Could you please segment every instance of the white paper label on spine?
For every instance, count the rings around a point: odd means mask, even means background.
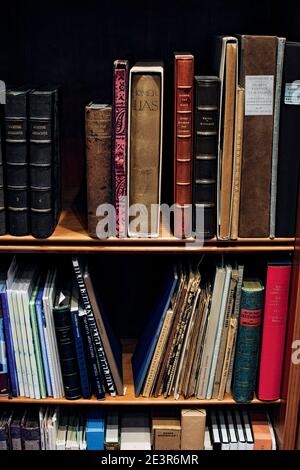
[[[300,105],[300,80],[297,80],[292,83],[286,83],[285,86],[285,96],[284,101],[286,105]]]
[[[247,75],[245,78],[245,116],[262,116],[273,115],[274,89],[274,75]]]

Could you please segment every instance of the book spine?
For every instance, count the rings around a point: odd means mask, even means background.
[[[280,108],[282,84],[283,66],[284,60],[285,38],[277,38],[277,55],[276,78],[275,90],[274,107],[273,139],[272,150],[272,162],[271,185],[270,219],[270,238],[275,238],[276,214],[277,183],[278,163],[278,157],[279,135],[280,112]]]
[[[43,361],[43,364],[45,376],[47,392],[48,396],[53,396],[52,384],[51,384],[49,364],[47,352],[45,333],[45,324],[46,322],[41,299],[41,293],[39,293],[38,296],[39,297],[36,301],[36,312],[38,324],[39,334],[40,341]]]
[[[218,394],[218,400],[223,400],[226,389],[226,383],[227,385],[229,371],[231,360],[233,354],[233,350],[234,340],[237,328],[237,319],[233,317],[230,321],[229,331],[228,334],[226,347],[223,366]]]
[[[128,131],[129,135],[129,167],[128,186],[129,208],[137,204],[140,212],[140,221],[138,227],[134,222],[134,215],[129,214],[128,236],[133,237],[155,237],[159,235],[159,210],[161,187],[161,155],[163,102],[162,98],[163,88],[163,72],[150,74],[146,69],[144,74],[132,73],[130,83],[130,118]]]
[[[1,299],[0,297],[0,396],[7,396],[8,394],[8,363],[6,347],[5,335],[4,330],[4,326],[3,309]]]
[[[41,396],[41,398],[46,398],[46,386],[44,372],[42,356],[40,341],[39,336],[38,325],[35,306],[36,296],[30,301],[30,321],[32,326],[32,330],[34,345],[34,350],[36,358],[37,366],[38,379]]]
[[[97,108],[90,106],[86,106],[86,161],[87,183],[87,198],[88,220],[88,231],[91,237],[97,237],[96,230],[97,224],[100,219],[96,216],[97,208],[102,204],[107,204],[111,203],[111,140],[112,118],[112,110],[111,106],[104,106]]]
[[[243,141],[244,110],[245,91],[242,87],[238,87],[237,92],[236,118],[235,131],[234,156],[233,178],[232,193],[232,209],[231,232],[230,237],[234,240],[238,238],[239,215],[240,199],[241,171],[242,163]]]
[[[261,353],[258,392],[258,398],[262,400],[276,400],[280,398],[280,394],[284,348],[287,318],[291,270],[291,266],[268,266],[267,276],[264,315]]]
[[[70,308],[62,309],[53,308],[53,313],[58,347],[59,351],[61,366],[65,395],[66,398],[71,400],[80,398],[81,394],[80,383],[74,338],[73,335]]]
[[[79,264],[77,259],[74,258],[72,259],[74,271],[77,281],[83,304],[86,311],[89,327],[97,355],[99,358],[101,367],[107,388],[109,392],[112,396],[116,395],[116,392],[113,379],[111,373],[99,333],[90,302],[84,281]]]
[[[114,199],[116,214],[116,234],[125,236],[127,232],[126,227],[126,222],[127,218],[126,213],[126,203],[125,198],[127,194],[127,124],[128,102],[128,61],[115,61],[113,72],[113,113],[112,120],[113,124],[112,128],[113,136],[112,144],[113,148],[113,177]]]
[[[30,197],[31,219],[31,231],[33,236],[37,238],[47,238],[53,233],[58,219],[60,203],[60,185],[58,179],[59,156],[58,133],[58,90],[52,92],[46,92],[32,91],[29,96],[29,136],[30,142],[29,151]]]
[[[12,396],[18,396],[18,381],[16,367],[16,363],[12,335],[10,321],[8,306],[7,301],[7,297],[5,292],[1,292],[1,302],[3,321],[3,325],[5,340],[7,356],[8,364],[8,369],[10,384],[11,392]]]
[[[28,162],[27,139],[27,92],[19,93],[15,93],[12,91],[8,91],[6,96],[5,115],[5,141],[6,163],[6,186],[10,195],[7,206],[8,216],[8,230],[11,235],[19,236],[28,235],[30,231],[28,203]],[[22,201],[17,197],[21,189],[24,194]]]
[[[259,348],[260,340],[263,299],[263,290],[257,291],[248,291],[242,288],[241,309],[240,313],[238,334],[237,339],[236,354],[233,378],[233,396],[236,401],[245,403],[252,400],[255,387]]]
[[[273,126],[273,112],[274,78],[276,71],[276,38],[269,36],[242,36],[242,67],[241,74],[242,80],[241,85],[245,87],[245,108],[243,154],[239,222],[239,237],[269,237],[270,227],[270,196]]]
[[[83,398],[90,398],[90,387],[89,383],[87,367],[86,363],[84,346],[81,331],[79,320],[79,312],[73,312],[71,316],[72,322],[73,334],[75,341],[76,352],[79,371]]]
[[[218,137],[219,104],[220,96],[220,83],[219,79],[211,80],[196,78],[195,83],[195,99],[196,103],[194,132],[195,136],[194,149],[193,206],[194,213],[193,216],[193,231],[197,233],[197,236],[202,235],[206,238],[212,238],[216,233],[216,221],[217,169]],[[196,207],[203,207],[204,213],[204,227],[197,228]]]
[[[175,79],[174,134],[174,148],[175,190],[174,199],[175,203],[174,214],[174,233],[177,238],[186,238],[192,235],[192,214],[191,210],[192,198],[192,178],[193,136],[193,88],[194,66],[194,56],[188,57],[177,55],[175,57]]]

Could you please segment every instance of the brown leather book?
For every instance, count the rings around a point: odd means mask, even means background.
[[[112,203],[111,182],[111,130],[112,106],[93,102],[86,106],[86,161],[87,183],[87,199],[88,221],[88,232],[90,236],[97,237],[96,232],[96,228],[100,218],[96,216],[97,207],[102,204],[108,203]]]
[[[239,237],[269,237],[271,167],[272,159],[273,120],[274,98],[274,79],[276,71],[276,36],[240,36],[241,48],[241,86],[245,87],[245,104],[244,137],[241,183]]]
[[[228,239],[230,231],[232,182],[233,159],[234,145],[235,113],[235,108],[237,80],[237,44],[229,43],[226,46],[225,82],[224,107],[224,126],[222,148],[221,175],[220,202],[220,223],[219,236],[223,239]]]
[[[237,239],[238,235],[239,218],[240,196],[241,170],[242,161],[243,143],[244,110],[244,106],[245,92],[243,88],[239,86],[237,92],[236,114],[235,133],[235,142],[234,157],[233,172],[232,195],[232,205],[231,228],[231,239]]]
[[[175,192],[174,199],[175,203],[174,218],[174,235],[180,238],[186,238],[192,235],[192,171],[193,139],[193,88],[194,66],[194,56],[188,53],[175,53],[175,61],[174,80],[175,84],[174,111],[174,180]]]
[[[138,226],[134,225],[134,216],[129,217],[130,224],[128,232],[129,236],[159,236],[159,214],[161,167],[161,138],[162,130],[161,126],[162,112],[162,73],[159,73],[159,67],[156,72],[146,65],[139,68],[133,67],[130,72],[130,106],[129,129],[129,175],[128,179],[129,189],[128,193],[129,199],[129,207],[135,204],[142,204],[146,210],[141,210],[139,218],[143,222]]]
[[[272,450],[272,438],[266,414],[265,412],[254,411],[250,411],[250,417],[253,434],[254,440],[254,450]]]

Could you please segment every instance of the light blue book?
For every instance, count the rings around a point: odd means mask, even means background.
[[[87,450],[104,450],[104,429],[105,415],[103,410],[93,410],[88,412],[87,416],[86,425],[86,432]]]
[[[51,383],[50,376],[49,363],[47,353],[45,338],[44,332],[45,322],[46,322],[44,313],[43,308],[43,293],[44,289],[43,287],[39,287],[37,296],[36,301],[36,314],[38,322],[38,326],[43,362],[46,383],[47,391],[47,396],[53,396],[52,384]]]

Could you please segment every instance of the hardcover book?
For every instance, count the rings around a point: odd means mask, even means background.
[[[162,165],[163,108],[164,69],[162,63],[140,62],[130,69],[129,82],[128,138],[128,174],[127,178],[128,210],[129,223],[128,232],[129,237],[158,237],[160,224],[161,177]],[[139,213],[138,220],[134,217]]]
[[[59,88],[44,86],[31,91],[29,95],[29,169],[30,191],[31,229],[31,234],[37,238],[47,238],[52,234],[58,222],[61,210],[60,149],[60,135]]]
[[[112,106],[105,104],[101,104],[95,101],[87,105],[85,111],[86,141],[86,163],[87,185],[87,200],[88,222],[88,232],[90,236],[97,237],[96,231],[98,222],[102,220],[101,214],[97,213],[97,208],[102,204],[112,204],[111,173],[111,143],[112,121]]]
[[[217,225],[216,213],[217,197],[217,170],[218,148],[219,105],[220,97],[220,78],[211,76],[195,76],[195,101],[194,132],[194,161],[193,165],[194,169],[193,178],[193,231],[197,233],[197,236],[201,235],[205,238],[211,238],[216,235]],[[202,208],[204,215],[204,227],[196,228],[196,221],[197,207]]]
[[[175,53],[174,70],[175,91],[174,102],[174,180],[175,188],[174,201],[175,205],[174,212],[174,235],[180,238],[186,238],[191,236],[192,230],[192,170],[193,148],[193,100],[194,58],[192,54],[188,53]]]
[[[128,82],[129,74],[128,69],[129,65],[127,60],[115,60],[113,70],[113,114],[112,118],[113,124],[112,128],[113,136],[112,144],[113,162],[113,179],[114,201],[116,212],[116,235],[127,236],[126,223],[127,219],[126,212],[127,206],[125,200],[127,193],[127,136],[128,108]]]
[[[28,146],[27,142],[28,128],[28,99],[30,90],[26,86],[14,89],[8,89],[6,94],[5,117],[5,137],[6,171],[7,204],[8,214],[8,230],[11,235],[20,236],[26,235],[30,233],[30,228],[28,182]]]
[[[259,280],[244,280],[242,289],[241,306],[238,331],[232,390],[234,399],[238,402],[246,403],[252,400],[255,389],[259,350],[262,316],[264,288]]]
[[[245,108],[243,153],[240,202],[239,227],[239,237],[269,237],[270,229],[270,195],[273,133],[274,91],[276,68],[276,36],[254,36],[242,35],[240,39],[241,54],[240,85],[245,88]]]

